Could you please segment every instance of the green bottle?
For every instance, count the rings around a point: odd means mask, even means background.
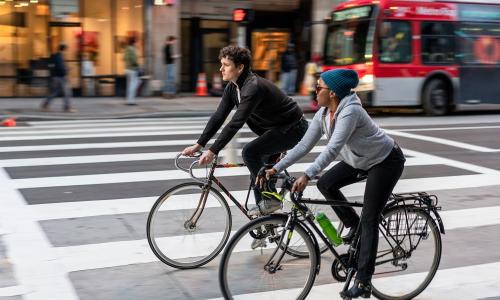
[[[338,246],[342,244],[342,240],[338,235],[337,231],[331,222],[328,218],[323,212],[319,212],[316,216],[316,219],[323,231],[330,241],[334,246]]]

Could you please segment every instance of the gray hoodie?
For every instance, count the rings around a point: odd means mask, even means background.
[[[301,141],[278,163],[274,167],[279,173],[310,152],[323,135],[327,135],[328,143],[326,147],[323,151],[308,168],[305,173],[308,177],[312,178],[317,175],[338,157],[351,166],[357,169],[368,170],[373,166],[383,161],[389,154],[394,146],[394,140],[390,137],[374,122],[363,108],[357,94],[353,93],[342,99],[335,113],[334,120],[332,127],[329,131],[326,113],[328,108],[323,108],[317,111],[307,131]]]

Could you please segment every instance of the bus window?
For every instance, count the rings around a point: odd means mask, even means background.
[[[328,26],[326,35],[324,56],[326,65],[333,65],[337,66],[364,63],[370,60],[372,55],[371,44],[373,32],[373,23],[370,17],[373,10],[371,6],[364,6],[333,12],[332,23]]]
[[[378,40],[379,58],[381,62],[392,63],[410,63],[412,58],[411,47],[411,30],[410,23],[405,21],[384,21],[379,28]]]
[[[451,64],[455,63],[455,50],[454,25],[449,22],[422,22],[421,27],[421,34],[422,60],[423,64]]]

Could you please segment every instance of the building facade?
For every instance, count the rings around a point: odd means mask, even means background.
[[[178,38],[175,51],[182,56],[178,60],[178,90],[186,92],[195,91],[198,73],[206,73],[209,87],[219,67],[218,53],[221,48],[229,44],[246,45],[252,52],[254,60],[252,67],[255,72],[272,80],[278,80],[280,71],[279,58],[288,43],[294,43],[299,63],[302,67],[314,52],[322,52],[324,34],[323,21],[330,13],[334,5],[341,1],[323,0],[247,0],[233,1],[211,0],[6,0],[0,0],[0,97],[41,97],[46,95],[49,75],[47,64],[50,56],[61,42],[68,46],[65,56],[69,70],[69,76],[74,96],[122,96],[125,88],[123,53],[128,39],[134,36],[137,40],[137,50],[141,67],[145,74],[142,93],[146,95],[160,94],[165,76],[164,52],[165,40],[170,34]],[[246,19],[242,22],[237,21],[234,14],[236,9],[242,9]]]

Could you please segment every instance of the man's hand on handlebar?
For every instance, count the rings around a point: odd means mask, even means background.
[[[265,172],[259,172],[259,173],[256,179],[256,186],[261,187],[259,188],[263,189],[266,182],[267,181],[273,176],[277,173],[277,170],[273,168],[269,168],[271,169],[262,170]]]
[[[196,145],[189,146],[185,148],[182,152],[182,155],[191,157],[193,156],[202,149],[202,146],[198,144],[194,144]]]
[[[200,158],[198,162],[198,163],[200,166],[203,165],[208,164],[212,162],[215,156],[215,155],[211,150],[207,150],[207,151],[203,153],[203,154]]]

